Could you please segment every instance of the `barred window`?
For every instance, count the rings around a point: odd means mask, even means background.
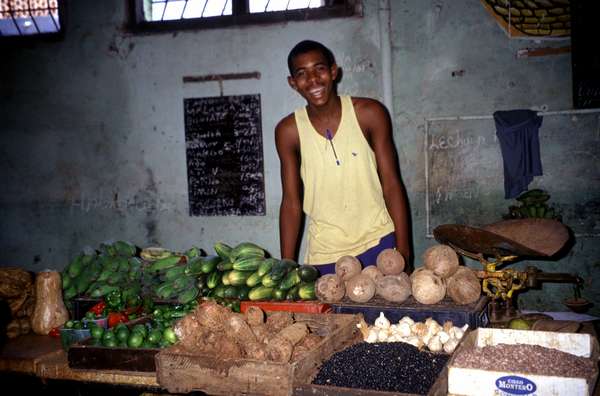
[[[349,16],[360,14],[360,0],[130,0],[134,29],[146,31],[157,30],[176,30],[190,28],[208,28],[248,24],[272,23],[276,22]]]
[[[62,15],[63,0],[0,0],[0,36],[24,36],[47,35],[55,35],[62,32]]]

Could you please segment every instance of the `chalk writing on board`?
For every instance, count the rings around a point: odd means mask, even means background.
[[[427,235],[431,236],[433,229],[440,224],[463,224],[478,226],[500,221],[516,201],[504,199],[503,161],[497,138],[493,119],[467,119],[457,120],[430,121],[426,134],[425,154],[427,174],[426,185]],[[545,189],[551,196],[550,204],[559,211],[565,224],[570,227],[576,236],[600,237],[600,191],[597,187],[600,183],[600,172],[597,164],[600,163],[600,116],[596,113],[580,115],[545,115],[540,132],[540,139],[543,175],[535,178],[529,187]]]
[[[188,178],[188,191],[190,216],[259,215],[265,215],[264,169],[261,120],[260,95],[228,96],[184,99],[184,113]]]

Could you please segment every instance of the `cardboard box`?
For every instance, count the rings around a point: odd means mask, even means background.
[[[559,396],[592,395],[598,374],[597,366],[592,374],[587,378],[581,378],[532,374],[518,372],[498,371],[457,367],[453,365],[457,356],[472,347],[494,346],[500,344],[507,344],[514,345],[518,344],[537,345],[558,350],[582,357],[589,358],[594,362],[598,361],[599,354],[598,341],[588,334],[549,332],[539,331],[481,328],[467,334],[454,354],[448,364],[448,395],[478,396],[491,395],[531,395],[542,396],[546,395]]]

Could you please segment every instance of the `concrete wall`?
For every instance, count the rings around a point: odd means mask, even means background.
[[[0,90],[0,181],[3,187],[0,197],[0,255],[3,265],[18,265],[34,270],[64,267],[65,263],[85,246],[96,247],[105,240],[127,239],[139,246],[158,245],[181,251],[194,245],[210,250],[215,241],[235,243],[249,239],[267,248],[274,256],[278,256],[278,209],[280,198],[279,164],[274,146],[273,129],[279,119],[303,103],[286,84],[286,57],[290,48],[301,39],[317,39],[332,48],[345,74],[339,92],[383,99],[377,0],[364,0],[364,17],[146,35],[134,35],[124,30],[126,11],[125,2],[70,1],[66,39],[59,42],[11,46],[2,50]],[[407,0],[391,2],[392,59],[393,63],[394,135],[411,205],[415,254],[418,258],[434,241],[425,237],[425,215],[423,141],[424,118],[438,115],[489,114],[496,110],[547,105],[549,109],[571,109],[571,78],[569,54],[516,60],[516,51],[523,47],[569,45],[565,42],[545,44],[509,39],[477,0]],[[183,84],[182,76],[260,71],[262,79],[223,82],[224,95],[260,93],[262,104],[267,216],[189,218],[183,120],[183,98],[220,95],[217,83]],[[578,240],[571,256],[542,269],[579,273],[590,282],[600,263],[593,239]],[[541,291],[529,291],[522,296],[531,307],[561,309],[560,299],[571,291],[567,285],[550,285]],[[591,285],[583,293],[593,301],[600,290]],[[464,70],[462,76],[451,76],[456,70]]]

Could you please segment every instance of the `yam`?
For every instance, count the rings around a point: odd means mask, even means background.
[[[294,323],[294,320],[291,312],[281,311],[277,312],[273,312],[267,317],[266,324],[268,330],[271,334],[275,334],[279,332],[288,326]]]
[[[348,256],[343,256],[338,259],[335,264],[335,273],[344,281],[348,281],[357,275],[361,273],[362,266],[359,260],[352,256],[346,255]]]
[[[62,281],[61,274],[56,271],[43,271],[38,273],[35,280],[36,300],[34,311],[31,318],[31,328],[37,334],[42,335],[46,335],[54,328],[62,325],[69,319],[69,314],[63,302],[62,289]]]
[[[195,312],[198,323],[212,331],[222,331],[231,311],[213,301],[207,301],[198,306]]]
[[[259,343],[267,343],[270,337],[270,333],[267,328],[268,327],[264,324],[258,324],[251,326],[252,331],[256,338]]]
[[[384,276],[384,274],[374,265],[369,265],[364,268],[361,273],[368,276],[369,276],[376,284],[378,279]]]
[[[272,341],[267,345],[267,356],[269,360],[282,363],[286,363],[290,361],[294,348],[291,342],[287,339],[283,337],[272,339]]]
[[[246,319],[247,324],[251,326],[262,324],[264,324],[265,319],[265,315],[263,310],[259,307],[255,306],[249,306],[244,314]]]
[[[360,303],[369,301],[375,294],[376,290],[376,286],[372,279],[368,275],[359,274],[349,280],[346,287],[347,288],[346,293],[347,295],[352,301]]]
[[[414,271],[410,278],[412,286],[412,293],[416,301],[422,304],[435,304],[439,302],[444,298],[446,291],[446,286],[443,278],[437,275],[432,271],[423,267],[421,267]]]
[[[481,284],[475,273],[470,269],[466,267],[459,267],[455,273],[446,280],[447,284],[447,294],[456,304],[463,305],[470,304],[476,302],[480,298],[482,287],[481,289]]]
[[[280,331],[275,337],[281,337],[285,338],[290,341],[294,345],[295,345],[302,341],[309,333],[309,329],[305,323],[296,322],[288,326]]]
[[[383,250],[378,254],[376,262],[377,262],[377,268],[385,275],[397,275],[403,272],[405,268],[405,260],[401,253],[396,250],[391,248],[388,248]]]
[[[317,279],[315,286],[315,293],[318,299],[321,301],[329,303],[333,303],[341,301],[345,295],[346,291],[344,282],[343,282],[342,278],[335,274],[326,274]]]
[[[411,282],[408,275],[403,272],[398,275],[390,275],[384,276],[377,280],[376,285],[376,293],[387,301],[399,303],[406,301],[412,292]]]
[[[230,315],[226,324],[226,332],[228,333],[239,342],[243,344],[248,343],[256,343],[257,341],[256,337],[248,324],[244,319],[243,315],[239,314]]]
[[[434,245],[425,251],[422,257],[424,263],[424,267],[433,271],[437,275],[443,278],[447,278],[455,273],[459,266],[459,258],[456,252],[450,247],[446,245]]]

